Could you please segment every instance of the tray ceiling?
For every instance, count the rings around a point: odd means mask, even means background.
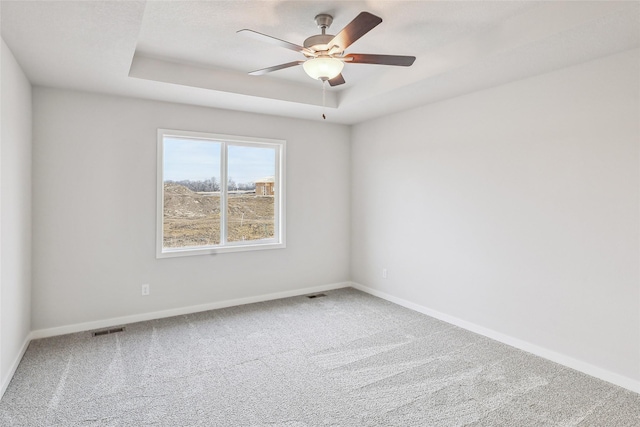
[[[413,55],[418,58],[411,68],[356,64],[347,64],[343,73],[347,84],[327,89],[326,114],[332,122],[355,123],[416,106],[513,81],[640,46],[640,2],[522,1],[329,1],[325,2],[289,1],[1,1],[2,36],[33,84],[318,120],[322,113],[322,85],[296,67],[261,76],[249,76],[246,72],[300,59],[302,55],[237,34],[237,30],[248,28],[301,45],[306,37],[319,33],[313,18],[321,12],[335,16],[328,33],[335,34],[363,10],[382,17],[383,22],[351,46],[346,52]]]

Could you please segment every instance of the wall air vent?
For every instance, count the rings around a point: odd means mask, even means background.
[[[125,331],[125,327],[115,327],[117,328],[106,329],[93,332],[92,334],[94,337],[112,334],[115,333],[123,332]]]

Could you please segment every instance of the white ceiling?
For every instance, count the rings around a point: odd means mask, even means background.
[[[322,84],[309,78],[299,66],[262,76],[249,76],[246,72],[304,58],[300,54],[235,33],[244,27],[301,45],[306,37],[319,33],[313,18],[321,12],[335,16],[328,33],[335,34],[363,10],[382,17],[383,22],[347,49],[347,53],[370,53],[412,55],[418,58],[410,68],[347,63],[343,72],[347,84],[327,89],[326,112],[329,121],[351,124],[390,113],[539,74],[640,46],[640,1],[317,1],[13,1],[1,0],[2,36],[33,84],[304,118],[322,120]]]

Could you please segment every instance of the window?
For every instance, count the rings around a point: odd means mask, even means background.
[[[158,134],[157,254],[158,258],[167,257],[279,248],[285,247],[284,212],[284,171],[285,141],[159,129]]]

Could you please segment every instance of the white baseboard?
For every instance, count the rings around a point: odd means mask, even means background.
[[[32,338],[31,333],[25,337],[25,339],[20,350],[16,356],[9,370],[1,381],[0,384],[0,400],[4,394],[20,363],[27,349]]]
[[[221,301],[198,305],[145,313],[81,323],[62,326],[51,328],[35,330],[30,334],[31,339],[35,339],[44,338],[67,334],[111,327],[120,325],[175,316],[184,315],[199,312],[266,301],[291,297],[343,288],[352,286],[350,282],[337,283],[273,293],[256,296]]]
[[[640,394],[640,381],[615,373],[580,360],[531,343],[526,341],[515,338],[493,330],[423,306],[366,286],[361,284],[352,282],[352,287],[372,295],[424,314],[481,335],[533,354],[570,368]]]

